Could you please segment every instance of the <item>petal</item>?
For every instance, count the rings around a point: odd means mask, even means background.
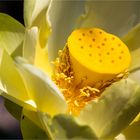
[[[34,1],[25,0],[24,3],[24,18],[26,27],[30,27],[37,26],[39,31],[39,43],[41,47],[46,47],[46,43],[48,38],[48,36],[50,33],[50,28],[48,24],[48,22],[46,18],[47,8],[48,10],[49,2],[51,0],[42,0],[40,3],[40,0],[32,0]]]
[[[23,57],[27,59],[29,62],[34,63],[35,52],[35,48],[37,43],[38,35],[38,28],[37,27],[33,27],[30,29],[26,29],[25,34],[25,36],[23,46]]]
[[[25,0],[24,5],[24,17],[26,25],[26,26],[32,28],[30,27],[36,26],[38,28],[37,37],[37,41],[34,47],[35,48],[34,61],[35,66],[36,66],[41,69],[46,73],[52,74],[52,69],[50,65],[50,62],[48,58],[48,47],[46,46],[47,44],[48,37],[50,33],[50,28],[47,20],[46,17],[47,9],[48,11],[49,0],[44,0],[40,2],[40,0],[36,0],[32,1]],[[32,42],[30,41],[34,40],[34,37],[32,36],[29,37],[31,37],[29,41],[27,42]],[[26,32],[31,32],[29,33],[31,35],[31,33],[33,31],[29,31],[27,28],[28,31]],[[27,36],[27,37],[25,36],[27,39],[28,37],[28,34]]]
[[[58,50],[63,48],[66,42],[67,38],[70,33],[75,28],[75,24],[77,19],[84,10],[84,1],[66,1],[62,0],[56,1],[58,0],[52,0],[48,10],[47,17],[50,27],[51,25],[52,33],[49,39],[48,46],[49,56],[50,60],[55,60],[56,57],[58,53]]]
[[[23,109],[23,112],[21,120],[21,128],[23,136],[23,137],[27,139],[32,138],[36,138],[43,139],[41,138],[54,139],[80,139],[84,140],[89,139],[95,139],[97,138],[92,130],[87,126],[83,126],[79,125],[73,117],[68,115],[60,115],[54,116],[52,119],[49,115],[39,112],[34,112],[28,111]],[[46,126],[46,129],[43,129],[41,125],[40,127],[40,119],[41,121],[43,126]],[[29,127],[30,125],[30,130],[32,131],[30,134]],[[29,117],[33,116],[32,117],[32,118]],[[35,119],[36,121],[36,122],[34,121]]]
[[[36,109],[35,105],[31,102],[31,100],[28,95],[26,91],[25,85],[24,84],[22,78],[17,70],[13,61],[9,55],[8,56],[7,52],[3,51],[1,57],[0,72],[0,78],[1,80],[0,85],[1,95],[5,98],[19,105],[20,106],[33,110],[37,110]]]
[[[100,100],[94,101],[92,102],[83,109],[79,117],[81,123],[88,124],[95,132],[100,138],[112,138],[121,132],[124,128],[128,126],[130,122],[134,119],[139,112],[140,110],[140,86],[128,79],[126,80],[122,80],[119,82],[114,83],[113,85],[106,89],[102,95],[99,99]]]
[[[43,129],[39,127],[35,122],[34,124],[34,120],[39,121],[38,119],[37,112],[30,112],[26,110],[23,109],[21,120],[20,122],[22,135],[24,139],[48,139],[48,138]],[[33,118],[28,118],[27,114],[28,112],[28,116],[29,115]],[[37,123],[39,123],[38,121]]]
[[[42,48],[39,43],[38,36],[39,38],[39,34],[38,27],[33,27],[29,29],[26,29],[24,41],[23,46],[23,57],[28,60],[28,61],[36,66],[46,73],[48,73],[51,77],[52,71],[52,70],[50,66],[50,63],[48,59],[48,53],[47,48]]]
[[[24,19],[26,27],[31,27],[31,26],[36,18],[38,18],[39,14],[40,15],[42,11],[46,9],[46,6],[47,8],[50,0],[42,0],[40,3],[40,0],[24,0]]]
[[[28,93],[33,100],[34,100],[36,104],[38,109],[44,112],[46,112],[52,115],[59,113],[63,113],[66,112],[66,103],[62,94],[57,87],[50,78],[41,71],[33,66],[29,64],[24,64],[18,63],[18,66],[20,73],[22,76],[24,80],[24,82],[28,91]]]
[[[15,117],[13,118],[17,118],[15,119],[20,120],[22,111],[22,107],[16,104],[16,103],[9,100],[5,98],[4,100],[4,104],[8,112],[13,116]]]
[[[136,1],[92,1],[88,0],[85,9],[85,13],[81,16],[81,20],[79,20],[79,24],[78,22],[79,27],[98,27],[103,29],[107,31],[108,32],[113,33],[119,36],[121,36],[123,35],[130,29],[140,21],[139,10],[139,5],[140,3]]]
[[[8,15],[1,13],[0,14],[0,47],[5,49],[8,53],[8,54],[12,54],[16,49],[17,48],[20,46],[23,41],[24,35],[25,29],[24,31],[24,26],[14,19]]]
[[[6,88],[7,92],[10,96],[14,96],[13,97],[18,99],[24,102],[25,101],[29,100],[29,97],[26,91],[26,89],[24,85],[23,81],[18,71],[17,70],[13,61],[7,53],[8,52],[3,51],[2,58],[1,57],[0,72],[0,78],[4,87]]]
[[[135,70],[137,71],[132,72],[129,74],[129,78],[133,79],[134,80],[138,83],[140,84],[140,69]]]
[[[139,39],[140,33],[140,24],[139,24],[136,26],[127,33],[123,38],[123,40],[128,47],[129,47],[131,54],[132,59],[132,63],[130,69],[132,71],[136,71],[134,70],[140,68],[139,58],[140,54],[140,37]]]
[[[124,135],[126,139],[140,139],[140,132],[139,134],[140,128],[140,120],[136,122],[129,126],[122,132]]]
[[[139,39],[140,33],[140,24],[139,24],[133,28],[124,36],[123,40],[129,48],[131,53],[132,62],[131,63],[130,69],[130,73],[129,77],[134,80],[138,82],[139,84],[140,82],[140,63],[139,59],[140,53],[140,37]]]
[[[38,112],[40,118],[46,129],[45,130],[48,135],[50,139],[80,139],[84,140],[89,139],[97,139],[96,135],[94,133],[91,128],[87,127],[89,126],[80,125],[77,123],[75,118],[70,115],[66,115],[62,114],[57,115],[52,118],[46,114],[44,114],[40,112]]]
[[[39,42],[37,42],[35,50],[35,54],[34,65],[39,68],[44,72],[47,74],[49,74],[50,78],[52,74],[52,69],[50,65],[50,62],[48,58],[48,49],[46,48],[41,48],[41,45],[40,47]]]

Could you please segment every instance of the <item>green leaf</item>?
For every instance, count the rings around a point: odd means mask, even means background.
[[[5,98],[4,103],[5,106],[9,113],[13,115],[11,116],[13,116],[18,120],[20,120],[22,112],[22,107],[11,101]]]
[[[121,36],[123,35],[135,25],[139,22],[139,2],[137,1],[111,1],[107,0],[101,1],[95,1],[87,0],[87,2],[85,8],[85,12],[81,17],[81,18],[78,23],[78,27],[96,27],[101,28],[107,31],[108,32]]]
[[[72,1],[58,0],[52,0],[47,14],[47,18],[50,26],[52,30],[51,34],[49,38],[48,45],[49,56],[50,60],[55,60],[58,55],[58,50],[62,49],[65,45],[68,37],[69,35],[75,27],[75,24],[80,15],[84,12],[85,1],[76,1],[70,0]]]
[[[52,115],[59,113],[63,113],[65,112],[67,107],[66,103],[62,94],[59,90],[58,88],[50,78],[50,77],[46,75],[41,71],[35,67],[29,64],[26,64],[18,63],[18,66],[20,73],[22,76],[24,80],[24,82],[28,91],[28,93],[32,99],[33,99],[37,106],[38,110],[40,110],[44,112],[46,112]]]
[[[21,44],[23,42],[24,34],[25,31],[24,26],[17,21],[13,18],[8,15],[1,13],[0,14],[0,47],[4,49],[9,53],[7,54],[12,54]]]
[[[87,139],[97,139],[96,135],[94,133],[90,127],[83,125],[79,125],[73,117],[69,115],[65,115],[63,114],[57,115],[52,118],[51,119],[48,115],[42,114],[41,113],[40,117],[42,120],[42,121],[46,127],[48,135],[50,135],[50,138],[53,139],[84,139],[82,140]]]
[[[136,116],[139,113],[140,109],[140,86],[138,85],[134,82],[128,79],[125,80],[125,79],[115,83],[106,89],[101,96],[97,101],[93,101],[82,110],[79,119],[82,124],[86,124],[88,125],[94,130],[98,137],[103,138],[112,138],[114,137],[130,124],[130,123]]]

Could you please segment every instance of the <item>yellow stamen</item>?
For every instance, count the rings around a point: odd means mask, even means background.
[[[54,80],[60,89],[63,93],[65,97],[69,107],[68,112],[74,114],[78,114],[83,107],[89,102],[94,99],[97,99],[100,95],[105,89],[107,87],[113,83],[123,78],[127,75],[127,69],[130,63],[131,59],[129,51],[127,47],[119,38],[100,29],[94,28],[88,29],[80,29],[73,31],[69,37],[65,47],[64,47],[63,51],[59,51],[59,56],[55,62],[55,73],[53,77]]]

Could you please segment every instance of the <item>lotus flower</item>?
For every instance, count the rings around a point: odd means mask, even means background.
[[[70,139],[132,139],[139,139],[140,122],[139,118],[140,106],[140,96],[139,73],[140,64],[139,59],[140,52],[139,41],[140,28],[139,21],[139,2],[117,2],[77,1],[62,1],[36,0],[34,1],[24,0],[24,15],[25,27],[11,17],[5,14],[0,13],[0,64],[1,94],[5,99],[5,104],[10,113],[14,115],[20,121],[23,138]]]

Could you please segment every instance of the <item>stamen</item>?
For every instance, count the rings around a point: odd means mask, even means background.
[[[128,72],[127,69],[130,63],[131,57],[128,49],[126,45],[117,37],[111,34],[107,33],[100,29],[94,28],[89,29],[79,29],[74,31],[69,37],[66,45],[63,50],[59,51],[58,55],[59,55],[55,62],[53,62],[55,66],[55,70],[54,74],[52,78],[58,86],[62,92],[65,98],[68,105],[68,113],[71,114],[78,115],[82,108],[86,105],[92,100],[97,100],[105,89],[113,83],[119,80],[128,76]]]

